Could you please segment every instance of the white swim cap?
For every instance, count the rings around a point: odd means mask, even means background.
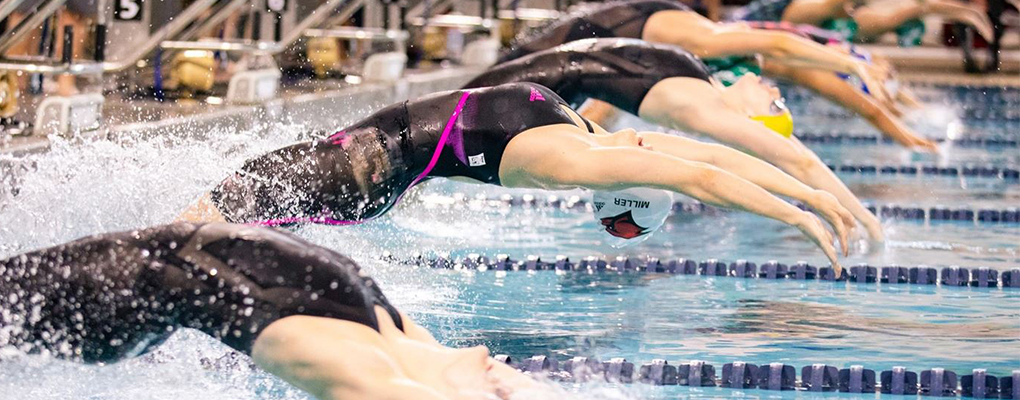
[[[613,241],[616,247],[642,242],[662,225],[673,207],[673,197],[672,192],[662,190],[646,188],[631,188],[626,190],[616,191],[592,191],[592,202],[595,219],[603,226],[606,232],[619,239]]]

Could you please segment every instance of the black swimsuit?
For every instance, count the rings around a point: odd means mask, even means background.
[[[300,143],[271,152],[246,162],[241,171],[221,183],[212,193],[213,202],[229,221],[273,225],[310,222],[340,225],[358,223],[385,213],[411,186],[427,178],[460,176],[472,178],[486,183],[499,184],[499,167],[505,147],[515,136],[531,128],[557,124],[574,124],[574,119],[560,106],[566,103],[550,89],[535,84],[515,83],[489,88],[443,92],[386,107],[362,121],[323,140]]]
[[[286,316],[303,315],[335,318],[360,323],[379,330],[374,305],[382,306],[402,330],[403,322],[372,279],[364,275],[356,263],[341,254],[313,245],[291,234],[271,229],[227,224],[174,224],[149,229],[90,237],[0,261],[0,332],[6,331],[10,336],[0,335],[0,347],[14,346],[25,351],[48,351],[59,357],[94,362],[108,362],[143,353],[167,338],[178,327],[197,328],[239,351],[249,354],[255,339],[267,325]]]
[[[690,11],[687,7],[675,1],[663,0],[634,0],[630,1],[615,1],[584,9],[533,33],[521,36],[512,43],[509,50],[500,56],[499,63],[516,59],[529,54],[553,48],[560,45],[578,40],[592,38],[624,38],[641,39],[647,20],[654,14],[661,11]]]
[[[599,99],[633,114],[637,114],[641,103],[651,88],[664,79],[672,77],[686,77],[709,81],[710,75],[704,63],[691,54],[675,46],[654,44],[634,39],[588,39],[573,42],[526,56],[516,60],[497,65],[477,77],[465,86],[469,88],[491,86],[513,82],[534,82],[550,88],[576,107],[589,98]]]

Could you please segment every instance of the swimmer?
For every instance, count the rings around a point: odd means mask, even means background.
[[[728,88],[710,77],[707,66],[693,55],[675,46],[654,44],[634,39],[584,39],[539,52],[492,67],[467,84],[466,88],[486,87],[515,82],[534,82],[550,88],[576,108],[589,99],[597,99],[658,125],[705,134],[722,143],[742,149],[772,164],[810,187],[833,194],[850,213],[863,224],[873,240],[883,240],[881,223],[813,152],[792,136],[793,126],[789,112],[784,109],[778,90],[761,82],[757,76],[748,73]],[[760,174],[773,171],[771,167],[731,149],[684,138],[653,133],[643,133],[644,140],[658,151],[665,151],[687,160],[709,163],[753,182],[775,193],[794,198],[814,207],[811,190],[791,190],[800,187],[799,182],[789,182],[785,174]]]
[[[919,20],[926,16],[937,16],[949,21],[963,23],[975,28],[980,35],[990,41],[995,37],[993,22],[981,7],[954,0],[884,0],[872,1],[850,0],[756,0],[734,12],[734,19],[749,21],[780,21],[813,25],[841,32],[848,41],[871,41],[888,32],[897,32],[899,45],[906,47],[918,46],[924,33],[924,24]]]
[[[536,35],[522,37],[501,59],[502,63],[579,39],[620,37],[642,39],[649,42],[676,45],[705,60],[720,76],[733,75],[734,80],[744,73],[755,72],[787,78],[796,78],[801,74],[836,76],[832,72],[856,76],[870,89],[867,96],[854,94],[855,87],[844,84],[838,93],[828,87],[834,82],[815,79],[789,79],[795,83],[807,85],[813,90],[862,115],[886,135],[909,148],[934,151],[936,144],[915,134],[891,112],[883,112],[882,104],[891,103],[890,91],[885,85],[891,74],[887,66],[860,59],[843,49],[820,44],[796,34],[770,29],[754,29],[742,22],[715,23],[675,3],[662,0],[634,0],[608,3],[582,11],[543,30]],[[766,68],[759,66],[757,54],[761,54]]]
[[[872,95],[867,85],[846,74],[836,74],[814,69],[800,69],[765,60],[756,60],[750,69],[757,69],[773,78],[805,87],[833,102],[841,105],[861,116],[886,136],[903,146],[909,148],[932,152],[937,150],[937,144],[933,141],[922,137],[916,133],[899,118],[903,113],[900,109],[901,105],[916,109],[924,106],[908,89],[897,81],[890,64],[886,61],[872,55],[865,50],[833,37],[831,32],[823,30],[826,34],[821,34],[811,26],[801,24],[797,25],[783,22],[748,22],[749,25],[772,30],[781,30],[809,38],[820,43],[826,43],[866,62],[882,66],[889,71],[885,86],[893,97],[882,100]],[[740,70],[732,69],[716,75],[720,77],[724,74]]]
[[[108,363],[143,354],[160,344],[179,328],[195,328],[250,356],[258,366],[321,399],[356,399],[453,400],[507,398],[515,392],[538,387],[538,383],[489,356],[485,346],[459,349],[445,347],[388,302],[377,284],[347,257],[307,242],[289,233],[267,228],[225,224],[198,225],[179,223],[140,230],[94,236],[0,261],[0,347],[12,347],[26,353],[44,353],[55,357],[92,363]]]
[[[814,214],[800,210],[756,184],[708,164],[683,159],[667,147],[660,150],[655,143],[675,139],[669,136],[642,135],[630,129],[611,133],[577,115],[557,94],[539,84],[515,83],[486,88],[443,92],[385,107],[352,126],[323,139],[295,144],[248,160],[240,171],[230,176],[181,215],[179,220],[232,222],[277,225],[307,222],[338,225],[356,224],[384,214],[415,184],[433,177],[458,177],[512,188],[616,190],[644,187],[682,193],[711,205],[756,213],[798,228],[815,243],[838,269],[838,260],[831,234]],[[847,254],[847,229],[843,222],[843,207],[830,194],[819,197],[819,214],[828,220]],[[775,169],[759,173],[783,173]]]
[[[628,0],[609,2],[581,10],[533,34],[520,37],[499,60],[505,62],[580,39],[613,37],[641,39],[649,42],[676,45],[703,59],[761,55],[769,60],[799,68],[812,68],[854,75],[875,89],[877,97],[886,96],[883,81],[888,72],[877,66],[869,64],[840,51],[785,32],[753,29],[742,23],[716,23],[672,0]]]

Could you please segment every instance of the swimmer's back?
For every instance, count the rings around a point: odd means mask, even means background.
[[[646,22],[655,13],[669,10],[688,11],[687,7],[675,1],[663,0],[634,0],[630,1],[615,1],[585,8],[543,28],[515,39],[509,50],[500,56],[500,63],[516,59],[532,53],[548,49],[577,40],[593,38],[624,38],[641,39]]]
[[[498,85],[510,82],[534,82],[550,88],[576,108],[586,99],[593,98],[607,102],[623,110],[636,115],[642,101],[652,87],[664,79],[674,77],[686,77],[709,81],[710,75],[705,64],[691,54],[676,46],[655,44],[635,39],[612,38],[608,39],[588,39],[577,41],[539,52],[495,66],[477,77],[465,86],[469,88]]]
[[[550,89],[531,83],[514,83],[487,88],[442,92],[383,108],[367,118],[324,139],[292,145],[249,160],[239,172],[222,182],[210,196],[227,221],[271,225],[308,222],[342,225],[357,223],[379,216],[391,208],[409,188],[422,180],[433,177],[466,177],[486,183],[499,184],[499,167],[505,147],[515,136],[531,128],[557,124],[573,124],[573,119],[558,105],[566,103]]]
[[[3,323],[10,333],[7,344],[29,351],[48,351],[59,357],[95,362],[109,362],[141,353],[163,341],[179,326],[200,329],[237,350],[248,353],[257,335],[273,321],[293,314],[345,319],[378,329],[374,308],[377,304],[387,310],[400,327],[400,317],[371,279],[363,275],[356,263],[342,255],[308,243],[288,233],[269,229],[227,224],[196,225],[182,223],[147,229],[94,236],[0,261],[0,309],[11,318]]]

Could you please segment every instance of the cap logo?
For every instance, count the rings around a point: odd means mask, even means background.
[[[633,218],[631,211],[626,212],[613,217],[602,218],[600,221],[608,233],[616,237],[627,239],[632,239],[647,233],[647,228],[638,225]]]

